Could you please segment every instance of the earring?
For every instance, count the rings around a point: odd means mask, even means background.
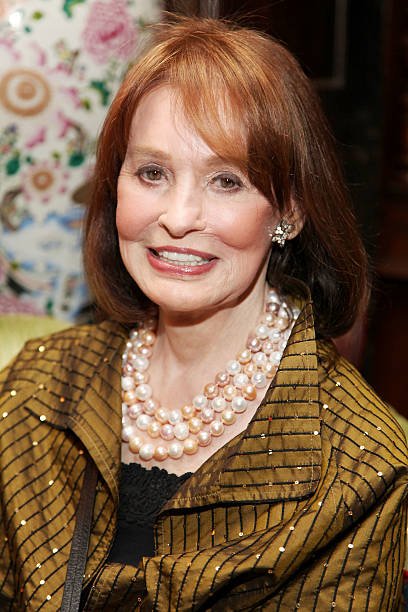
[[[283,218],[282,218],[274,230],[271,234],[271,241],[278,243],[279,246],[282,247],[284,246],[286,241],[290,235],[294,228],[294,225],[290,223]]]

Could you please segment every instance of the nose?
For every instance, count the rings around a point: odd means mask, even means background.
[[[167,230],[170,235],[174,237],[181,237],[192,231],[199,231],[204,229],[206,225],[204,217],[204,207],[202,195],[195,190],[191,189],[175,189],[171,194],[167,193],[165,199],[163,210],[158,219],[158,223]]]

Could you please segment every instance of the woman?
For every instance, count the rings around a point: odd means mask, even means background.
[[[4,609],[56,610],[60,607],[75,524],[79,502],[95,489],[83,482],[85,466],[97,465],[97,483],[81,606],[87,610],[332,610],[395,610],[400,598],[406,511],[406,448],[403,435],[383,404],[349,363],[340,357],[329,339],[349,330],[367,294],[366,262],[324,119],[310,85],[292,56],[278,43],[261,34],[217,21],[185,18],[158,28],[153,44],[130,71],[109,112],[100,139],[93,197],[86,224],[85,257],[89,278],[103,323],[71,329],[29,344],[3,376],[1,458],[3,522],[1,572]]]

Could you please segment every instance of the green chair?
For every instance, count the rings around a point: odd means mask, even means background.
[[[0,316],[0,370],[4,368],[19,351],[27,340],[55,332],[70,326],[69,322],[56,319],[51,317],[20,314],[5,314]]]

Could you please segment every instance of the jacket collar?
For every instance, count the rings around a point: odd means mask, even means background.
[[[199,506],[218,502],[253,503],[259,501],[303,498],[315,490],[320,476],[321,450],[316,344],[314,334],[312,306],[310,302],[304,302],[286,347],[276,376],[257,412],[246,430],[218,451],[189,478],[164,509]],[[120,391],[121,357],[127,334],[126,329],[118,323],[107,321],[99,325],[83,327],[74,344],[69,339],[69,331],[59,334],[69,348],[69,354],[63,353],[60,371],[53,373],[52,380],[39,384],[34,393],[25,393],[30,400],[28,409],[39,416],[43,415],[52,426],[71,430],[81,441],[98,467],[114,498],[118,502],[118,488],[121,448],[121,400]],[[222,466],[222,470],[214,471],[215,460]]]
[[[311,302],[304,302],[286,347],[276,376],[258,410],[246,430],[218,451],[182,486],[166,506],[165,510],[220,502],[251,503],[288,499],[299,499],[309,495],[317,488],[321,472],[321,447],[317,358],[312,307]],[[214,463],[218,459],[223,470],[214,471]]]

